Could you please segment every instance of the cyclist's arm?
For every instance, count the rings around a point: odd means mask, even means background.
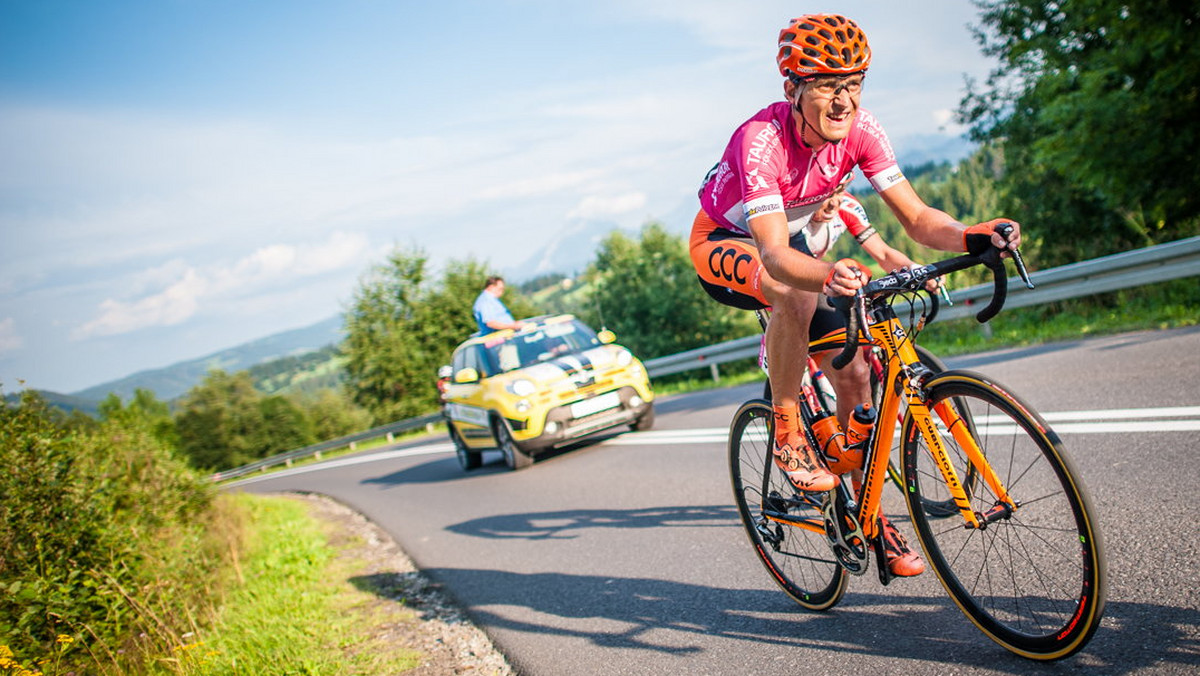
[[[861,243],[862,248],[882,268],[885,273],[906,267],[913,267],[917,264],[903,253],[887,244],[876,232]]]
[[[962,234],[966,226],[942,211],[929,206],[922,201],[909,182],[905,181],[889,188],[880,193],[881,197],[898,219],[909,236],[916,241],[926,246],[943,251],[958,252],[965,251]]]
[[[763,266],[768,274],[775,280],[793,287],[810,291],[820,291],[833,265],[791,248],[789,241],[787,218],[783,212],[776,211],[757,216],[749,220],[748,227],[759,251]]]
[[[967,226],[941,211],[925,204],[906,180],[883,191],[880,195],[899,220],[909,235],[916,241],[926,246],[944,251],[955,252],[965,252],[963,233]],[[1014,226],[1014,233],[1007,242],[1013,249],[1020,246],[1020,225],[1014,221],[1008,221]],[[993,235],[993,242],[995,246],[1002,248],[1006,246],[1005,240],[998,235]]]

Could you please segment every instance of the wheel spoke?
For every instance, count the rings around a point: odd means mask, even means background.
[[[835,604],[845,592],[846,573],[832,556],[823,533],[789,523],[794,519],[804,519],[809,511],[813,518],[819,518],[819,507],[809,499],[798,496],[787,480],[775,468],[770,446],[773,435],[770,426],[772,415],[770,405],[764,401],[746,403],[735,415],[730,434],[729,451],[730,468],[735,498],[743,525],[757,555],[774,580],[786,593],[803,606],[816,610],[824,610]]]
[[[933,522],[921,506],[931,500],[948,498],[949,492],[941,472],[922,436],[910,434],[911,418],[905,421],[903,460],[912,489],[907,498],[915,530],[928,552],[932,567],[965,612],[992,638],[1014,652],[1041,660],[1066,657],[1084,646],[1099,624],[1104,598],[1103,560],[1096,533],[1088,529],[1087,502],[1062,451],[1043,430],[1044,423],[1029,416],[1028,407],[981,378],[968,380],[962,372],[951,378],[933,378],[928,385],[928,408],[953,397],[957,409],[977,422],[975,442],[1017,508],[974,529],[958,518]],[[974,481],[969,496],[972,510],[982,515],[999,503],[986,482]],[[968,457],[956,442],[942,438],[949,458],[960,478],[972,470]]]

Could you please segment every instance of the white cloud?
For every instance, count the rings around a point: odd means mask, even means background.
[[[262,247],[230,266],[217,265],[201,269],[188,266],[181,270],[177,261],[136,275],[141,280],[161,279],[165,271],[174,271],[176,276],[163,290],[129,301],[106,299],[100,304],[98,317],[76,328],[71,335],[74,340],[84,340],[91,337],[118,335],[152,327],[177,325],[197,315],[205,301],[233,302],[237,300],[253,305],[260,302],[262,296],[277,286],[295,283],[301,279],[360,264],[369,247],[367,237],[357,233],[333,232],[326,242],[299,245],[277,244]]]
[[[639,192],[635,192],[611,197],[591,196],[586,197],[568,215],[568,219],[587,219],[626,214],[642,208],[646,205],[647,199],[646,194]]]
[[[14,319],[10,317],[0,320],[0,354],[5,352],[14,351],[23,347],[24,343],[23,339],[16,331]]]
[[[81,340],[96,336],[120,335],[148,327],[176,325],[191,317],[197,310],[200,298],[208,287],[208,283],[194,269],[189,269],[182,278],[160,293],[131,302],[124,302],[106,298],[101,304],[99,317],[78,327],[72,334],[72,339]]]

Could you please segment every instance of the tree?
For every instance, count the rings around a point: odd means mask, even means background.
[[[1196,234],[1200,220],[1200,195],[1194,170],[1200,138],[1200,42],[1194,38],[1200,27],[1200,5],[1193,0],[1056,0],[977,0],[984,26],[975,33],[986,54],[1001,61],[983,85],[973,82],[958,112],[977,140],[995,140],[1002,145],[1006,162],[1007,205],[1028,230],[1056,243],[1042,252],[1043,263],[1062,262]]]
[[[169,448],[179,448],[179,438],[168,403],[158,400],[153,391],[138,387],[129,403],[125,406],[117,394],[111,392],[99,405],[98,410],[101,420],[108,422],[114,422],[127,427],[144,427],[157,440]]]
[[[700,286],[684,240],[667,232],[660,223],[648,223],[635,241],[617,230],[602,241],[587,274],[593,286],[592,301],[597,317],[587,317],[594,325],[605,325],[616,333],[621,342],[643,358],[652,358],[751,334],[754,330],[752,315],[720,304],[708,297]]]
[[[204,382],[190,390],[181,403],[175,419],[180,449],[195,467],[211,470],[219,470],[240,466],[261,458],[308,445],[314,442],[312,425],[302,411],[288,400],[279,396],[265,397],[255,389],[249,373],[244,370],[231,375],[219,370],[209,372]]]
[[[386,423],[429,412],[437,408],[436,372],[439,366],[448,363],[454,347],[477,330],[471,308],[491,272],[486,266],[473,260],[448,262],[439,281],[429,278],[427,257],[422,251],[397,248],[390,254],[386,263],[373,267],[360,283],[346,316],[347,337],[342,348],[346,357],[347,387],[354,401],[371,412],[376,423]],[[531,303],[509,286],[503,300],[516,318],[537,314]]]
[[[372,419],[369,412],[353,403],[347,395],[338,390],[325,388],[312,393],[307,393],[302,397],[300,403],[308,419],[312,424],[314,435],[317,441],[323,441],[345,436],[371,428]]]

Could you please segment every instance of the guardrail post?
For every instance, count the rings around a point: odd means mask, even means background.
[[[719,382],[720,378],[718,364],[714,362],[715,363],[710,363],[710,371],[712,379],[715,383]]]
[[[387,432],[386,437],[387,441],[389,444],[394,442],[394,436],[392,432]]]

